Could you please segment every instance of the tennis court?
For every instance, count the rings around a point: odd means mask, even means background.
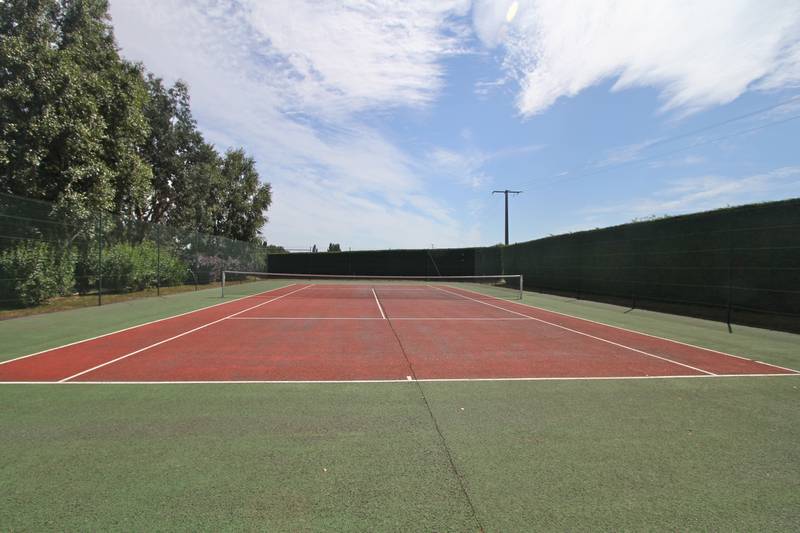
[[[282,286],[227,300],[212,306],[0,363],[0,382],[34,383],[305,382],[390,382],[438,380],[504,380],[699,377],[742,375],[795,375],[794,370],[522,304],[503,296],[516,294],[513,289],[499,289],[496,294],[477,283],[458,283],[451,280],[373,280],[289,279]],[[244,284],[251,291],[259,281]]]

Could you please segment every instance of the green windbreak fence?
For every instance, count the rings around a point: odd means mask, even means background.
[[[800,329],[800,199],[745,206],[558,236],[513,245],[502,249],[504,271],[523,274],[526,289],[564,293],[581,298],[615,300],[633,307],[646,307],[734,322],[748,323],[783,329]]]
[[[266,269],[266,249],[258,243],[247,243],[169,226],[128,220],[100,212],[81,216],[61,211],[49,203],[0,194],[0,310],[37,306],[57,298],[68,297],[98,304],[103,303],[103,296],[126,294],[158,295],[163,288],[183,286],[194,289],[218,282],[224,269],[261,270]]]
[[[523,274],[526,289],[567,295],[571,297],[609,301],[626,305],[773,328],[800,331],[800,198],[785,201],[751,205],[624,225],[545,238],[504,247],[421,250],[395,250],[271,255],[268,263],[270,272],[329,274],[381,275],[468,275]]]
[[[473,275],[475,271],[475,259],[477,250],[473,248],[460,249],[424,249],[310,253],[277,254],[269,256],[269,272],[315,274],[359,275],[364,276],[462,276]]]

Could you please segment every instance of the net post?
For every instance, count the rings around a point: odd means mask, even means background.
[[[224,270],[222,271],[221,284],[221,297],[224,298],[225,294],[224,294],[226,278],[226,271]]]
[[[523,298],[523,290],[524,285],[523,280],[523,276],[521,273],[519,276],[519,299],[522,300]]]

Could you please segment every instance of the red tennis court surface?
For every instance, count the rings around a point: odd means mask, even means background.
[[[492,379],[612,378],[736,375],[797,375],[797,371],[593,322],[445,285],[344,285],[296,284],[1,363],[0,382],[155,382],[308,381]]]

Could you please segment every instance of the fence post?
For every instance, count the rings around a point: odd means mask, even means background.
[[[198,246],[199,238],[199,232],[195,230],[194,233],[194,254],[195,258],[194,265],[193,277],[194,279],[195,291],[199,290],[198,285],[198,281],[197,274],[199,270],[199,251]]]
[[[156,278],[157,296],[160,296],[160,226],[156,223],[156,241],[157,253],[156,274]]]
[[[629,235],[629,242],[628,250],[632,256],[632,265],[630,278],[631,282],[631,309],[636,309],[637,302],[636,293],[637,284],[641,279],[641,271],[639,261],[637,261],[638,257],[637,250],[637,240]],[[627,231],[631,231],[629,227]]]
[[[727,316],[726,320],[729,333],[732,333],[731,319],[732,311],[732,273],[733,251],[733,232],[730,227],[730,223],[729,221],[728,234],[728,257],[727,280]]]
[[[102,208],[98,210],[97,229],[98,253],[98,265],[97,280],[98,302],[98,306],[102,306],[102,275],[103,271],[102,256],[102,243],[103,239],[102,216]]]

